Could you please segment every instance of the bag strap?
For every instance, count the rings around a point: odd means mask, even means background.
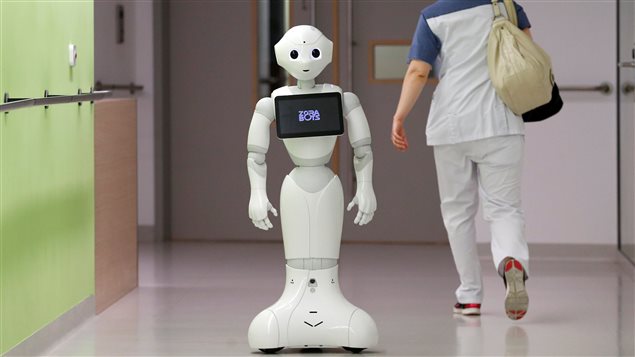
[[[507,12],[509,21],[512,23],[516,26],[518,26],[517,14],[515,6],[513,0],[504,0],[504,4]]]
[[[504,4],[507,14],[508,20],[516,26],[518,26],[517,14],[515,6],[513,0],[504,0]],[[492,0],[493,9],[495,18],[503,17],[502,13],[501,13],[498,0]]]
[[[498,5],[498,0],[492,0],[492,4],[495,17],[496,18],[501,17],[502,15],[500,9]]]

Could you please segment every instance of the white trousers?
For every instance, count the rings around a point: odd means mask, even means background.
[[[494,263],[497,271],[506,257],[512,257],[521,262],[526,272],[528,268],[528,249],[524,234],[524,218],[521,206],[521,172],[523,159],[524,137],[520,135],[511,135],[456,144],[434,146],[434,152],[441,203],[441,209],[455,263],[460,279],[460,285],[456,292],[457,301],[461,303],[481,303],[483,292],[481,272],[476,242],[475,216],[478,210],[479,192],[483,203],[484,219],[490,223],[491,233],[491,247]]]

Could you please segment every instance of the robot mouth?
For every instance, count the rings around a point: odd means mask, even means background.
[[[307,69],[305,70],[302,71],[304,72],[309,72],[309,70]]]

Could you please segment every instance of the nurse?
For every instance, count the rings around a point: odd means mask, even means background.
[[[524,125],[522,118],[514,114],[497,95],[490,81],[487,62],[487,43],[494,16],[491,0],[440,0],[422,10],[413,38],[409,56],[409,65],[403,84],[399,102],[393,118],[391,141],[398,151],[408,150],[408,141],[404,127],[404,122],[418,98],[433,68],[440,81],[434,93],[427,124],[427,144],[433,147],[438,180],[442,214],[460,281],[453,310],[456,314],[479,315],[483,296],[483,287],[476,241],[475,218],[478,209],[479,195],[483,205],[484,215],[491,228],[491,247],[494,263],[506,286],[505,309],[508,317],[515,320],[524,317],[528,308],[528,296],[525,287],[529,255],[524,233],[524,216],[521,204],[521,170],[523,161]],[[530,23],[522,7],[516,4],[519,27],[530,36]],[[501,12],[506,13],[501,3]]]

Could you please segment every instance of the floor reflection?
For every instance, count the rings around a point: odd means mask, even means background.
[[[527,356],[529,351],[529,338],[527,333],[524,328],[518,325],[515,325],[508,327],[505,336],[505,356]]]
[[[508,320],[504,311],[504,285],[496,272],[483,266],[485,294],[480,317],[453,315],[454,294],[458,281],[448,246],[385,246],[356,244],[342,246],[341,284],[344,295],[373,316],[380,331],[380,345],[363,352],[366,355],[413,356],[585,356],[635,356],[634,328],[635,324],[633,266],[616,264],[614,256],[601,260],[581,256],[562,260],[533,258],[532,277],[528,282],[530,306],[527,316],[517,321]],[[279,297],[284,283],[284,257],[282,244],[212,244],[190,243],[140,244],[140,288],[125,297],[52,348],[47,356],[176,356],[193,355],[208,356],[256,356],[247,343],[247,328],[255,315]],[[320,356],[345,356],[351,354],[341,349],[323,349]],[[281,355],[305,355],[297,349],[284,349]]]

